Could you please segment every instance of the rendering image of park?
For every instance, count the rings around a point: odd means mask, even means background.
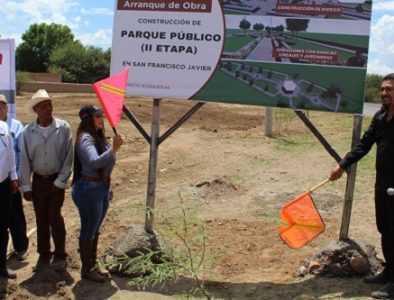
[[[359,83],[365,79],[366,69],[329,67],[321,67],[310,65],[298,65],[242,61],[222,60],[213,76],[204,88],[192,98],[198,100],[217,102],[235,103],[288,108],[353,113],[362,113],[364,92]]]
[[[372,0],[347,1],[331,0],[221,0],[221,1],[225,14],[256,15],[281,16],[284,17],[304,17],[340,19],[363,20],[371,20],[371,12]]]
[[[345,34],[341,33],[341,27],[336,25],[337,29],[332,25],[332,21],[312,20],[314,19],[282,18],[273,20],[269,17],[245,17],[243,18],[230,16],[226,31],[226,37],[224,49],[222,57],[225,59],[248,60],[271,62],[296,63],[309,64],[330,65],[366,68],[369,36],[361,31],[354,34]],[[344,22],[343,26],[354,26],[354,22]],[[324,32],[324,28],[331,28],[333,33]],[[365,28],[369,28],[366,24]]]

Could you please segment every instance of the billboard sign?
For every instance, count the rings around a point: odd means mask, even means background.
[[[159,51],[160,47],[142,38],[136,39],[137,33],[135,28],[143,28],[140,36],[156,35],[168,28],[168,23],[178,20],[179,14],[164,8],[171,3],[177,3],[181,7],[194,3],[187,0],[169,1],[171,0],[153,1],[154,5],[163,6],[162,10],[154,12],[145,10],[137,12],[136,7],[143,10],[143,2],[118,0],[115,20],[111,72],[119,72],[124,65],[130,65],[130,77],[128,87],[128,95],[164,97],[220,102],[352,113],[362,113],[368,51],[372,1],[364,0],[299,0],[295,1],[281,0],[222,0],[217,13],[212,13],[218,4],[213,0],[195,3],[206,4],[204,9],[183,11],[181,16],[186,20],[198,22],[205,26],[197,37],[189,28],[202,29],[204,26],[176,26],[166,35],[173,44],[175,40],[181,42],[181,35],[171,40],[171,34],[189,34],[190,38],[198,49],[198,55],[206,50],[215,53],[215,58],[207,62],[207,54],[199,56],[193,54],[193,44],[189,54],[176,53],[185,60],[179,64],[199,67],[198,71],[190,73],[175,72],[169,73],[166,68],[153,70],[149,62],[165,62],[174,63],[167,50],[166,55]],[[220,34],[221,24],[220,14],[221,8],[225,14],[225,39],[218,66],[209,70],[209,80],[202,89],[195,88],[205,82],[197,78],[204,66],[213,64],[217,58],[217,51],[221,51],[221,45],[212,41],[203,44],[197,39],[207,33],[212,37]],[[119,3],[131,5],[133,10],[120,10]],[[155,91],[141,88],[151,84]],[[209,23],[202,19],[206,14],[210,15]],[[141,26],[143,22],[149,23],[152,27]],[[172,85],[162,84],[169,79]],[[171,92],[166,93],[164,87],[168,87]],[[147,51],[145,47],[156,50]],[[137,62],[147,62],[145,65]]]
[[[213,74],[221,56],[224,40],[224,20],[219,0],[201,0],[197,1],[171,0],[162,0],[158,1],[142,0],[133,1],[117,0],[114,24],[111,69],[111,74],[118,73],[126,67],[130,66],[130,74],[127,93],[131,95],[139,96],[143,95],[157,98],[168,97],[186,99],[190,98],[202,88]]]
[[[0,93],[6,96],[8,104],[9,110],[9,114],[11,117],[15,117],[16,108],[15,105],[15,93],[16,89],[15,68],[15,43],[13,39],[0,39]]]

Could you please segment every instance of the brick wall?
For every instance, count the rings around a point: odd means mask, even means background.
[[[37,82],[53,82],[60,83],[62,80],[61,74],[55,73],[33,73],[29,72],[28,75],[31,80]]]
[[[20,91],[23,92],[30,92],[34,93],[35,92],[39,89],[46,89],[48,93],[94,93],[93,89],[91,84],[80,84],[64,83],[42,82],[36,82],[34,83],[21,83],[20,86]]]

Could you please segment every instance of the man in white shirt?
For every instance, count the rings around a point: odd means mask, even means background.
[[[16,275],[7,270],[6,262],[8,239],[9,218],[11,206],[11,194],[16,192],[18,188],[18,179],[16,169],[12,138],[9,132],[8,125],[4,122],[0,120],[0,193],[1,197],[0,206],[0,277],[15,279]]]
[[[23,206],[21,193],[17,189],[17,193],[12,194],[11,208],[10,212],[9,229],[13,243],[13,247],[15,251],[16,257],[18,260],[22,261],[26,259],[26,252],[29,244],[29,240],[26,233],[26,221]],[[13,139],[16,169],[18,173],[19,167],[19,160],[21,141],[23,130],[23,126],[21,122],[8,116],[8,104],[5,95],[0,94],[0,120],[6,122],[9,128],[10,133]]]
[[[65,121],[52,116],[53,109],[52,100],[45,90],[38,90],[25,105],[25,112],[38,118],[26,126],[23,133],[22,148],[20,159],[20,175],[21,187],[25,200],[32,201],[36,215],[37,235],[37,249],[39,256],[35,270],[37,272],[45,269],[50,266],[53,270],[63,270],[66,266],[66,258],[65,243],[66,233],[64,221],[61,211],[65,196],[65,190],[72,169],[73,157],[72,135],[69,124]],[[50,239],[51,235],[55,247],[52,258]]]

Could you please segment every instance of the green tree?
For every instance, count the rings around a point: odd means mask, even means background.
[[[256,31],[260,34],[260,38],[262,36],[262,32],[264,28],[264,25],[261,23],[256,23],[253,25],[253,29]]]
[[[242,19],[239,25],[239,28],[243,30],[244,30],[244,35],[246,35],[246,30],[247,30],[251,27],[251,23],[245,18],[243,19]]]
[[[50,71],[62,74],[63,81],[66,82],[87,83],[91,83],[108,76],[109,75],[110,61],[110,51],[104,51],[99,48],[91,46],[84,47],[79,41],[76,41],[54,50],[50,58]]]
[[[298,32],[302,31],[306,31],[308,27],[310,19],[297,19],[287,18],[286,20],[285,18],[286,24],[286,29],[289,31],[291,31],[294,38],[295,39],[297,39]]]
[[[85,59],[84,68],[80,78],[79,79],[79,83],[91,83],[109,76],[110,72],[110,65],[111,51],[104,51],[100,48],[92,46],[86,46],[85,49]]]
[[[378,75],[374,74],[367,74],[366,78],[365,89],[365,102],[369,102],[380,103],[380,87],[383,76]]]
[[[71,30],[68,26],[53,23],[49,24],[42,23],[40,24],[32,24],[26,32],[22,36],[23,42],[16,48],[16,68],[18,71],[39,72],[47,72],[50,62],[49,60],[52,53],[56,48],[63,46],[74,41],[74,36]]]
[[[83,46],[80,42],[76,41],[67,44],[62,47],[55,49],[52,53],[50,57],[50,66],[48,70],[51,72],[58,73],[62,74],[62,82],[78,82],[84,67],[85,55],[85,50]]]

